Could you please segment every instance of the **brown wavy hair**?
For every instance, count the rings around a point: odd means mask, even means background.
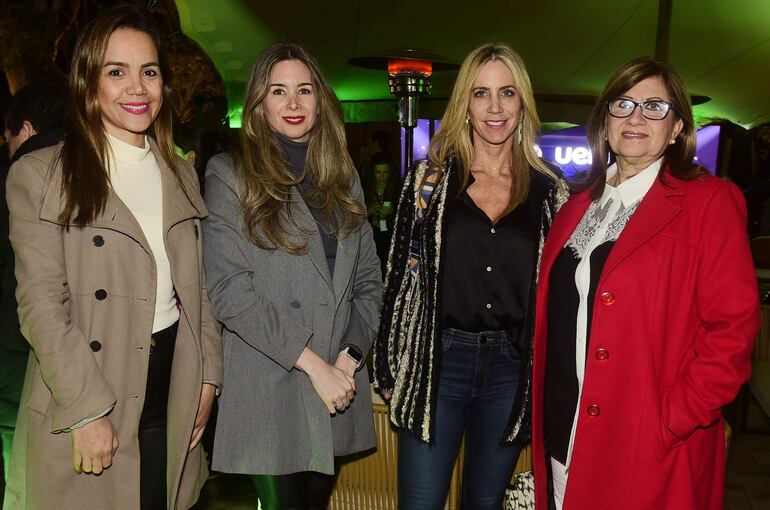
[[[556,180],[555,175],[538,156],[534,148],[540,133],[540,122],[536,109],[531,83],[523,60],[511,47],[503,43],[487,43],[473,50],[465,59],[461,67],[440,126],[429,145],[429,163],[436,168],[442,168],[447,157],[454,155],[459,159],[462,176],[462,190],[467,184],[470,177],[470,168],[474,155],[472,130],[466,122],[473,84],[484,64],[491,61],[501,61],[510,69],[516,90],[522,102],[521,117],[521,127],[522,139],[521,144],[512,143],[512,188],[509,206],[509,210],[514,208],[525,200],[528,194],[530,182],[529,167]]]
[[[159,33],[152,24],[148,15],[131,4],[122,3],[106,10],[84,27],[75,45],[68,82],[68,110],[65,139],[59,158],[62,170],[62,195],[64,199],[64,206],[58,218],[66,225],[83,226],[94,221],[104,210],[108,199],[110,184],[108,167],[109,157],[109,143],[103,124],[98,97],[98,87],[104,55],[111,35],[118,29],[130,29],[145,33],[153,40],[157,49],[163,85],[163,100],[159,113],[147,133],[155,139],[163,160],[179,179],[179,170],[174,153],[172,135],[172,114],[169,96],[170,75]]]
[[[303,254],[307,252],[307,243],[296,243],[289,239],[287,225],[281,221],[282,211],[287,213],[287,218],[296,226],[291,214],[291,187],[299,184],[306,176],[313,183],[307,201],[319,209],[336,235],[343,235],[355,229],[366,219],[366,208],[351,193],[357,174],[347,150],[342,107],[319,65],[307,51],[297,44],[279,43],[270,46],[263,51],[253,66],[246,91],[239,148],[234,153],[234,161],[242,183],[241,204],[245,234],[254,244],[263,249],[279,249],[292,254]],[[271,73],[276,64],[288,60],[298,60],[308,67],[318,99],[318,113],[310,133],[306,163],[303,175],[297,176],[293,174],[265,116],[262,103],[269,90]]]
[[[663,166],[668,165],[668,173],[680,179],[691,180],[702,174],[702,168],[692,163],[696,148],[695,125],[690,98],[685,84],[675,69],[667,63],[648,57],[642,57],[633,60],[620,67],[610,78],[588,118],[587,137],[592,153],[592,165],[585,179],[573,183],[573,190],[577,192],[590,190],[592,199],[600,198],[604,190],[607,169],[616,160],[607,139],[608,102],[621,96],[637,84],[650,77],[658,77],[666,88],[673,106],[669,115],[675,115],[682,123],[682,129],[676,139],[676,143],[667,146],[663,155]],[[664,172],[659,172],[659,178],[665,183]]]

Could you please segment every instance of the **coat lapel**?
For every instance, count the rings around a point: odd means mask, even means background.
[[[293,219],[297,224],[298,233],[294,241],[307,242],[308,254],[311,261],[329,287],[333,289],[333,284],[331,275],[329,271],[325,253],[318,226],[297,186],[291,186],[291,205],[293,213]]]
[[[132,238],[141,245],[148,254],[152,252],[140,226],[128,208],[120,199],[110,186],[103,214],[102,212],[89,226],[96,228],[103,228],[118,231]],[[41,220],[64,225],[59,216],[63,208],[62,181],[61,172],[56,172],[48,182],[44,195],[39,216]]]
[[[182,221],[196,217],[201,219],[207,215],[207,211],[200,195],[191,189],[188,194],[182,188],[177,178],[164,161],[154,140],[148,137],[151,149],[160,168],[161,180],[163,192],[163,218],[164,232],[168,232],[172,226]],[[148,242],[141,227],[132,213],[110,186],[104,212],[89,225],[95,228],[103,228],[118,231],[132,238],[141,245],[147,253],[152,253]],[[59,215],[63,207],[61,191],[61,173],[57,172],[48,184],[40,211],[40,219],[60,224]]]
[[[551,226],[543,251],[541,259],[541,274],[546,275],[585,213],[591,202],[588,192],[578,194],[566,202],[557,214]]]
[[[334,271],[333,286],[338,306],[342,297],[345,295],[345,291],[354,272],[358,253],[358,244],[359,236],[357,230],[346,234],[343,238],[338,238],[336,261]]]
[[[185,184],[187,191],[180,186],[180,181],[164,161],[155,141],[148,137],[151,149],[160,168],[163,200],[163,230],[164,234],[168,232],[170,228],[179,223],[194,218],[204,218],[208,213],[202,198],[195,190],[194,184],[189,182]]]
[[[657,179],[633,214],[610,252],[604,267],[601,278],[605,278],[624,260],[636,250],[659,232],[681,212],[681,207],[670,198],[683,195],[683,182],[667,174],[665,186]]]

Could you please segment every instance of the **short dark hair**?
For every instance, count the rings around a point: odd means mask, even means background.
[[[63,125],[65,110],[65,90],[63,86],[52,83],[40,83],[26,86],[19,91],[11,99],[5,119],[4,127],[10,131],[13,136],[18,135],[22,128],[24,121],[28,121],[33,127],[37,133],[44,133],[54,128],[59,128]]]
[[[381,151],[376,153],[372,156],[370,162],[370,166],[373,167],[377,165],[386,165],[393,166],[393,162],[391,157],[388,152]]]

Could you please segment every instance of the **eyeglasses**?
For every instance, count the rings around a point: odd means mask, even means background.
[[[639,107],[642,114],[645,118],[652,120],[664,120],[673,107],[672,103],[663,100],[657,99],[645,101],[640,103],[626,98],[619,98],[607,102],[608,111],[611,116],[618,118],[626,118],[631,116],[636,108]]]

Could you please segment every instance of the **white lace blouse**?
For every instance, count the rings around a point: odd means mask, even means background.
[[[578,407],[580,402],[585,369],[588,317],[588,298],[591,279],[591,254],[599,246],[606,242],[616,241],[643,198],[652,186],[661,168],[661,158],[634,176],[615,187],[608,183],[617,174],[617,163],[610,166],[607,172],[607,183],[601,197],[590,205],[565,246],[570,248],[579,261],[575,274],[575,282],[579,297],[577,317],[576,360],[576,370],[578,381]],[[579,414],[576,409],[574,416],[565,466],[569,467]]]

